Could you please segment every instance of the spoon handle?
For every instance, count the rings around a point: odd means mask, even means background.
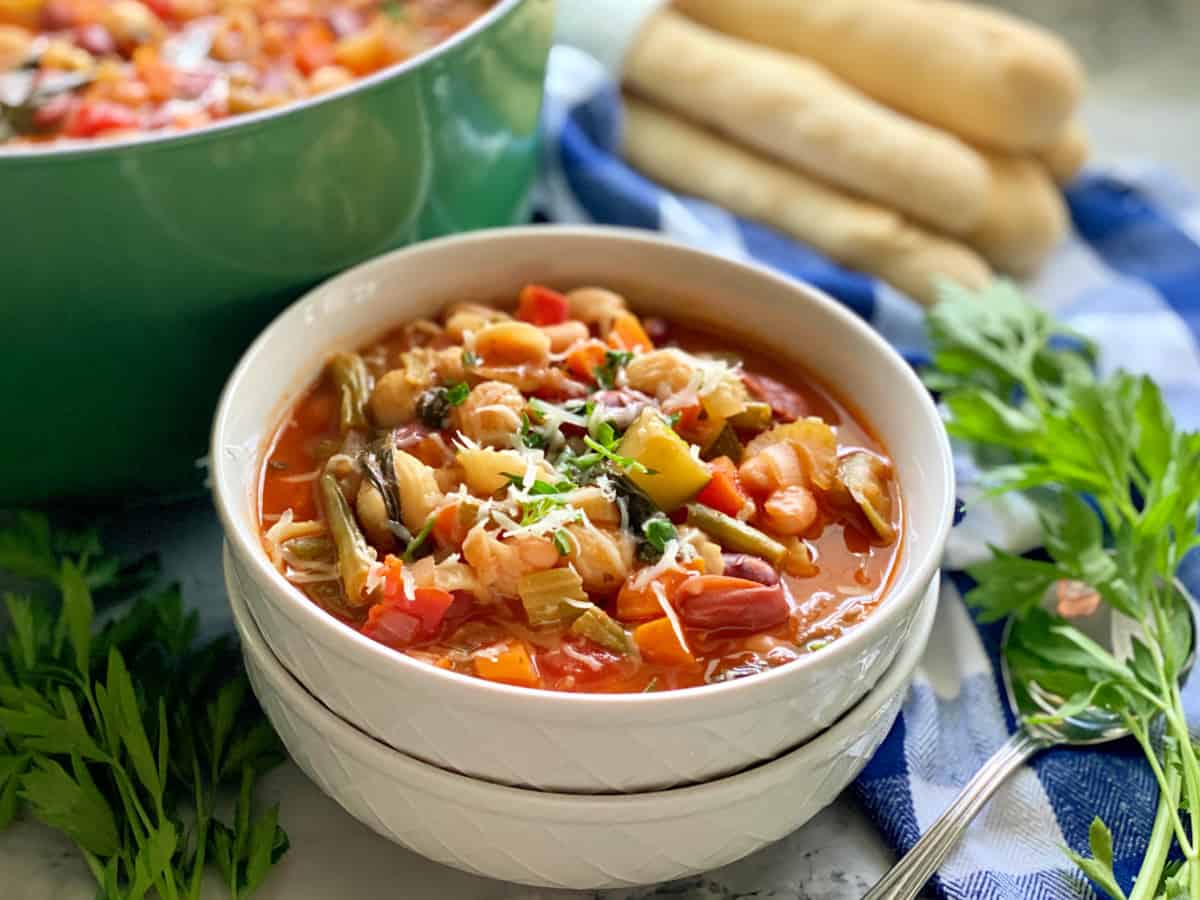
[[[1019,729],[982,767],[938,819],[901,860],[864,896],[861,900],[913,900],[941,865],[971,822],[995,791],[1011,773],[1034,754],[1048,746],[1047,742]]]

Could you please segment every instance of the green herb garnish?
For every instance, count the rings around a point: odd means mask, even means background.
[[[678,535],[676,528],[665,516],[656,515],[643,522],[642,530],[646,540],[639,547],[639,556],[650,561],[655,561],[661,557],[669,541],[677,539]]]
[[[466,400],[470,393],[470,386],[465,382],[458,382],[446,388],[446,400],[450,406],[455,407],[460,405]]]
[[[62,832],[76,844],[96,882],[98,896],[109,898],[199,898],[208,862],[214,863],[232,898],[245,898],[255,891],[289,846],[286,834],[279,828],[277,807],[252,816],[256,779],[284,759],[281,744],[250,693],[235,641],[228,636],[204,643],[197,641],[198,614],[184,610],[178,587],[148,590],[143,566],[128,566],[102,553],[97,533],[52,529],[42,514],[20,513],[0,515],[0,570],[27,583],[28,592],[4,596],[10,624],[0,654],[0,828],[8,824],[22,807],[45,825]],[[218,794],[228,787],[238,789],[231,816],[218,814]],[[109,607],[103,628],[95,628],[96,608]]]
[[[927,319],[934,352],[928,384],[941,392],[951,434],[970,445],[993,493],[1030,489],[1040,509],[1048,560],[1034,560],[999,552],[969,572],[979,584],[966,596],[986,620],[1017,617],[1006,655],[1017,681],[1032,681],[1066,699],[1053,715],[1037,717],[1039,721],[1058,721],[1095,704],[1117,715],[1141,745],[1160,788],[1158,818],[1132,893],[1126,897],[1112,871],[1111,832],[1097,816],[1090,831],[1091,858],[1070,854],[1084,872],[1119,900],[1200,895],[1200,763],[1188,727],[1177,682],[1193,641],[1191,617],[1173,582],[1185,555],[1200,544],[1196,523],[1200,512],[1200,434],[1177,429],[1153,380],[1120,372],[1101,379],[1092,372],[1092,348],[1024,299],[1013,286],[1002,282],[977,294],[950,287]],[[1063,582],[1083,582],[1106,603],[1141,626],[1130,657],[1120,660],[1060,616],[1047,614],[1040,606],[1048,589]],[[1177,870],[1164,867],[1174,841],[1184,857]]]
[[[625,350],[607,350],[604,362],[594,369],[594,376],[601,387],[607,389],[615,389],[618,372],[633,359],[633,353]]]
[[[472,368],[478,366],[480,363],[480,359],[477,354],[465,348],[462,353],[462,364],[464,368]]]
[[[531,449],[544,449],[548,443],[545,435],[532,424],[527,414],[522,413],[521,420],[520,440],[525,447]]]
[[[629,457],[622,456],[587,434],[583,439],[584,444],[600,457],[610,460],[625,471],[643,474],[657,474],[655,470],[650,469],[640,462]],[[587,455],[575,458],[578,463],[583,463]],[[594,464],[595,460],[590,463]]]
[[[560,556],[568,556],[572,547],[570,535],[564,528],[558,528],[553,534],[552,541]]]

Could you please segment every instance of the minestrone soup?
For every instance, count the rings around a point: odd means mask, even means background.
[[[356,352],[334,353],[317,383],[295,404],[265,456],[259,509],[264,546],[280,573],[313,601],[369,638],[432,666],[509,685],[574,692],[637,692],[686,688],[749,676],[819,651],[873,611],[883,597],[900,542],[901,501],[887,451],[846,405],[796,367],[697,327],[635,315],[614,291],[588,286],[563,293],[533,284],[521,290],[515,312],[471,304],[453,306],[437,319],[410,322]]]

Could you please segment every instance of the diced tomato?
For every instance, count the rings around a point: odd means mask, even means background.
[[[769,404],[775,416],[785,421],[794,421],[810,414],[809,404],[801,394],[769,376],[742,372],[742,379],[750,393],[758,399]]]
[[[107,132],[134,129],[141,123],[137,113],[123,105],[107,101],[85,100],[72,109],[68,114],[64,126],[64,134],[70,137],[93,137]]]
[[[565,295],[540,285],[528,284],[520,291],[517,318],[538,326],[543,326],[559,324],[567,320],[569,313],[569,303]]]
[[[696,497],[696,501],[735,518],[748,502],[746,494],[742,491],[735,466],[730,458],[722,456],[712,460],[710,464],[712,478]]]
[[[636,315],[629,312],[622,312],[615,316],[608,338],[609,344],[615,348],[631,351],[648,351],[654,349],[654,345]]]
[[[360,630],[365,636],[394,649],[403,650],[413,645],[419,638],[422,622],[414,615],[407,612],[398,605],[384,601],[373,605],[368,614],[368,619]]]
[[[683,623],[690,627],[701,629],[746,632],[762,631],[786,622],[791,611],[783,585],[768,586],[750,580],[725,576],[701,575],[687,580],[677,591],[675,604]]]
[[[456,601],[454,595],[447,591],[431,587],[416,587],[409,596],[402,577],[403,561],[389,554],[384,561],[384,578],[381,601],[372,607],[364,633],[371,624],[371,615],[381,622],[387,622],[392,631],[406,635],[409,642],[434,637],[440,629],[448,611]],[[413,619],[417,624],[415,630],[410,630],[406,623],[401,626],[394,623],[402,621],[399,615],[393,616],[391,611]]]
[[[618,669],[623,658],[589,641],[568,640],[558,649],[541,653],[538,657],[538,665],[546,679],[555,680],[568,677],[574,678],[576,682],[595,682],[612,677]]]
[[[323,22],[316,21],[305,25],[294,38],[294,57],[297,68],[305,75],[310,75],[318,69],[333,63],[335,56],[335,37],[331,28]]]
[[[567,369],[575,376],[590,382],[595,380],[595,369],[604,363],[608,348],[601,342],[597,340],[591,340],[581,344],[569,353],[566,360]]]

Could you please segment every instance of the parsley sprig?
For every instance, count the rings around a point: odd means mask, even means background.
[[[1127,896],[1112,870],[1112,836],[1098,816],[1090,830],[1091,857],[1071,856],[1088,876],[1118,900],[1200,896],[1200,762],[1186,723],[1178,682],[1193,644],[1191,615],[1173,580],[1185,556],[1198,545],[1197,521],[1200,510],[1200,434],[1177,429],[1153,380],[1121,372],[1098,378],[1090,344],[1062,328],[1005,282],[977,294],[949,287],[927,319],[934,355],[926,383],[941,394],[950,433],[970,446],[992,493],[1026,490],[1039,507],[1047,559],[1033,559],[1000,552],[969,571],[978,584],[966,597],[987,620],[1017,617],[1007,654],[1017,680],[1031,680],[1063,701],[1040,721],[1063,720],[1096,704],[1120,718],[1139,743],[1160,787],[1159,813],[1141,871]],[[1075,581],[1092,588],[1112,609],[1136,621],[1139,631],[1127,658],[1117,658],[1063,618],[1043,611],[1041,603],[1049,588]],[[1165,866],[1173,842],[1184,856],[1179,866]]]
[[[0,827],[9,824],[23,806],[39,821],[64,833],[77,845],[105,900],[138,900],[151,892],[166,900],[199,897],[211,861],[233,899],[251,895],[289,846],[275,807],[253,816],[256,779],[283,759],[281,744],[248,689],[235,642],[227,636],[205,643],[197,642],[197,613],[184,611],[178,587],[149,590],[150,563],[131,565],[103,554],[96,531],[54,530],[42,514],[0,514],[0,567],[7,582],[17,578],[27,590],[3,596],[9,622],[0,651]],[[237,789],[232,811],[224,815],[226,789]],[[110,606],[104,626],[96,629],[96,609]]]

